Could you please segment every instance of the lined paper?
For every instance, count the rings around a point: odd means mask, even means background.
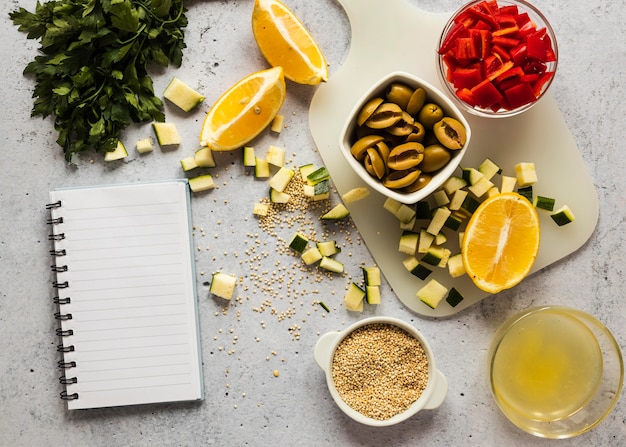
[[[63,222],[54,225],[54,233],[65,237],[55,242],[55,250],[63,249],[67,254],[56,259],[56,265],[67,265],[67,271],[57,272],[57,282],[67,282],[69,287],[58,290],[60,297],[70,297],[71,303],[60,305],[60,314],[71,314],[71,319],[61,320],[61,328],[74,334],[62,338],[64,347],[73,346],[73,351],[62,354],[65,362],[75,362],[76,366],[63,371],[67,380],[75,377],[77,382],[66,384],[67,395],[78,394],[78,399],[68,400],[68,409],[75,409],[203,399],[203,389],[197,315],[197,300],[191,242],[191,232],[188,187],[185,181],[163,182],[88,188],[55,190],[50,193],[51,203],[61,201],[61,206],[51,210],[52,218],[62,217]]]

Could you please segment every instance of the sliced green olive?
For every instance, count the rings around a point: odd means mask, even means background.
[[[422,173],[413,183],[408,186],[404,188],[404,192],[411,193],[419,190],[423,188],[429,184],[432,179],[432,175]]]
[[[421,173],[420,170],[415,169],[415,170],[396,171],[392,171],[387,175],[383,179],[383,185],[388,188],[393,189],[401,189],[406,187],[412,184],[419,178]]]
[[[386,128],[386,131],[392,135],[397,136],[407,136],[413,132],[414,128],[414,118],[406,112],[403,112],[400,120],[390,127]]]
[[[386,102],[379,105],[366,121],[365,125],[371,128],[380,129],[384,129],[394,125],[396,123],[402,118],[402,109],[397,104]]]
[[[419,122],[415,120],[413,126],[413,130],[406,138],[406,142],[418,142],[423,143],[426,133],[424,126]]]
[[[412,94],[413,90],[408,86],[402,83],[394,82],[390,86],[387,92],[386,97],[388,101],[394,103],[398,105],[404,110],[406,110],[408,104]]]
[[[376,97],[369,100],[363,107],[360,111],[357,117],[357,125],[362,126],[372,114],[383,102],[383,98],[379,97]]]
[[[424,104],[426,100],[426,92],[423,88],[419,87],[413,91],[405,109],[409,114],[414,115],[418,114]]]
[[[428,173],[434,172],[442,168],[450,161],[451,157],[450,151],[440,144],[433,144],[424,148],[424,152],[423,159],[420,165],[420,168],[423,172]]]
[[[386,171],[386,167],[385,163],[383,159],[377,150],[373,148],[368,148],[367,155],[365,159],[366,169],[368,164],[371,166],[371,170],[374,176],[380,179],[385,175]]]
[[[355,159],[362,162],[366,155],[368,148],[372,147],[384,140],[383,136],[377,135],[368,135],[361,138],[354,143],[351,147],[351,153]]]
[[[374,148],[378,151],[386,166],[390,151],[389,146],[383,141],[381,141],[374,145]]]
[[[455,150],[462,149],[466,142],[467,138],[466,130],[462,123],[455,119],[450,117],[445,117],[433,125],[433,132],[441,144],[450,149]]]
[[[420,110],[418,114],[417,119],[426,129],[431,129],[435,123],[441,120],[444,116],[443,111],[437,104],[431,103],[426,103]]]
[[[417,142],[409,142],[397,146],[392,149],[387,160],[387,164],[390,169],[399,170],[397,171],[407,170],[415,167],[421,163],[424,157],[424,148],[422,144]]]

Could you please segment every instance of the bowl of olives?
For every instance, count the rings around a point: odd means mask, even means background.
[[[388,197],[407,204],[415,203],[425,198],[439,188],[455,171],[467,150],[471,139],[471,128],[456,105],[442,92],[424,80],[405,72],[392,72],[381,78],[365,92],[350,112],[340,134],[340,145],[343,155],[359,177],[372,189]]]
[[[536,7],[524,0],[496,0],[489,2],[482,0],[473,0],[461,7],[453,14],[443,29],[436,54],[439,79],[451,96],[465,111],[481,117],[500,118],[514,116],[531,108],[545,95],[555,76],[558,60],[558,50],[555,34],[547,19]]]

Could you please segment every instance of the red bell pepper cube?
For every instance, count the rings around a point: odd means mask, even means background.
[[[536,33],[528,36],[526,40],[527,52],[527,57],[538,60],[538,61],[545,62],[547,58],[547,51],[545,41],[540,37]]]
[[[498,56],[502,61],[506,61],[511,60],[511,56],[508,50],[503,47],[499,45],[492,45],[491,48],[492,54]]]
[[[527,83],[519,83],[514,86],[509,88],[504,92],[508,105],[512,109],[517,108],[535,101],[537,97],[534,92],[532,87]]]
[[[479,83],[483,80],[482,74],[480,69],[476,67],[468,68],[460,67],[452,72],[452,83],[456,89],[467,88],[471,88]]]
[[[539,78],[536,82],[532,83],[532,86],[535,96],[538,97],[540,96],[545,85],[552,79],[554,75],[553,71],[549,72],[548,72],[541,74],[543,75],[539,75]]]
[[[493,35],[493,37],[491,41],[492,45],[498,45],[507,48],[511,48],[516,47],[520,44],[520,40],[516,38],[512,37],[505,36],[499,35]]]
[[[457,41],[455,49],[455,56],[457,60],[461,63],[468,63],[472,60],[478,58],[479,54],[477,49],[475,43],[474,39],[470,37],[459,37]]]
[[[515,5],[506,5],[499,7],[499,11],[498,9],[500,15],[509,15],[516,16],[519,14],[518,7]]]
[[[485,79],[485,80],[471,89],[470,89],[473,96],[477,105],[484,108],[488,108],[495,103],[501,101],[503,97],[501,94],[489,79]]]
[[[476,100],[471,90],[467,88],[457,89],[456,94],[459,99],[473,107],[475,107],[477,104]]]
[[[444,54],[454,47],[457,38],[460,33],[466,29],[462,23],[455,23],[450,30],[447,35],[439,50],[439,54]]]

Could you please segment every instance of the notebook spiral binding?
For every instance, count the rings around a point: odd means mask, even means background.
[[[55,296],[52,301],[59,307],[59,311],[54,314],[55,319],[61,321],[72,320],[72,313],[65,313],[61,311],[62,306],[71,303],[71,297],[65,297]],[[76,361],[66,361],[62,359],[58,361],[57,365],[60,370],[68,370],[77,366]],[[61,343],[57,345],[57,352],[62,353],[67,353],[75,351],[74,345]],[[59,382],[63,385],[74,384],[78,382],[77,377],[69,377],[65,374],[59,377]],[[71,329],[65,329],[58,327],[55,332],[58,337],[71,337],[75,332]],[[47,236],[49,241],[57,242],[65,239],[65,234],[61,232],[57,233],[53,232]],[[78,393],[69,393],[65,390],[60,393],[61,400],[74,400],[79,398]],[[59,273],[68,271],[68,265],[52,264],[51,271],[55,273]],[[51,282],[54,289],[65,289],[69,287],[69,281],[55,281]],[[47,218],[46,224],[53,226],[64,223],[63,217]],[[61,257],[67,254],[65,249],[60,249],[56,247],[49,252],[52,257]],[[46,209],[51,210],[62,207],[61,201],[57,201],[46,205]]]

